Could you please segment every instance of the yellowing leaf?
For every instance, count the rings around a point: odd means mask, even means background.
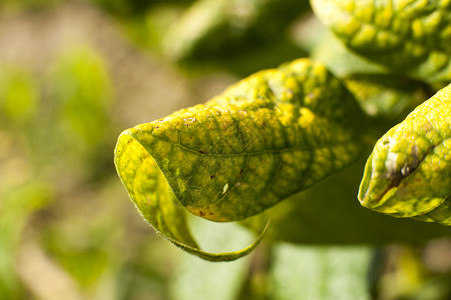
[[[396,73],[400,72],[429,82],[440,81],[450,81],[451,75],[451,6],[448,0],[436,0],[432,1],[414,0],[409,1],[401,0],[390,1],[386,0],[375,1],[371,0],[356,1],[352,0],[312,0],[312,6],[317,16],[351,49],[375,62],[386,66]]]
[[[436,221],[444,224],[451,225],[451,210],[446,200],[451,192],[451,157],[448,152],[451,147],[451,85],[448,85],[430,99],[419,106],[402,122],[391,129],[378,141],[366,165],[359,193],[359,198],[363,206],[384,213],[399,217],[415,217],[427,221]]]
[[[193,214],[210,220],[223,222],[240,220],[257,214],[298,192],[307,188],[346,166],[354,160],[360,151],[360,142],[357,132],[362,131],[363,115],[349,92],[321,65],[313,63],[307,59],[301,59],[279,68],[259,72],[239,82],[205,104],[182,110],[162,119],[126,130],[120,135],[116,149],[115,160],[117,171],[137,208],[150,224],[170,239],[197,248],[183,222],[183,212],[175,203],[184,207]]]

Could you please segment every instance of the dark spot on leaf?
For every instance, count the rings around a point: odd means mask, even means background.
[[[403,179],[405,178],[400,171],[395,173],[389,173],[387,176],[387,177],[390,181],[391,179],[390,188],[394,187],[398,187]]]
[[[205,212],[201,211],[199,211],[199,215],[203,217],[205,216]]]
[[[210,179],[214,179],[216,176],[216,174],[210,174]]]
[[[424,155],[422,159],[420,160],[418,156],[418,148],[415,144],[411,149],[411,154],[412,160],[409,164],[405,164],[399,171],[386,174],[386,178],[392,181],[391,182],[391,183],[386,191],[387,191],[393,187],[397,187],[402,183],[400,182],[411,174],[417,169],[420,164],[426,157],[435,147],[436,146],[432,146],[428,148]]]
[[[200,150],[198,152],[202,154],[207,154],[210,152],[206,151]]]
[[[240,169],[239,176],[241,176],[243,174],[244,170],[245,169]]]

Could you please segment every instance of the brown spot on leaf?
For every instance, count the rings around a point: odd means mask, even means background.
[[[411,154],[412,160],[409,164],[405,164],[399,171],[394,170],[385,174],[386,178],[391,181],[387,187],[381,195],[385,195],[390,189],[394,187],[398,187],[405,178],[406,178],[416,170],[420,164],[426,157],[430,152],[434,150],[435,146],[429,147],[421,159],[418,157],[419,153],[418,154],[419,149],[415,144],[411,149]]]

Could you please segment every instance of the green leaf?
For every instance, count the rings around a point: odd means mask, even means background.
[[[373,61],[388,67],[395,73],[403,73],[429,82],[442,81],[449,81],[451,77],[451,6],[449,1],[443,0],[428,1],[416,0],[410,1],[398,0],[390,1],[386,0],[380,1],[366,0],[362,1],[346,0],[312,0],[311,4],[316,14],[349,48]]]
[[[451,85],[448,85],[409,114],[404,121],[395,126],[379,139],[367,162],[360,188],[359,197],[362,205],[371,209],[398,217],[415,217],[427,221],[434,221],[451,226],[451,211],[447,199],[451,191],[451,158],[448,153],[451,146]]]
[[[279,68],[259,72],[239,82],[205,104],[182,110],[162,119],[126,130],[120,135],[115,152],[116,168],[132,200],[148,222],[171,241],[189,251],[201,256],[186,227],[181,209],[172,202],[179,203],[195,215],[214,221],[234,221],[243,219],[261,212],[291,195],[309,187],[351,163],[362,149],[358,133],[363,127],[363,115],[349,92],[321,65],[313,63],[307,59],[301,59]]]
[[[196,255],[207,260],[214,261],[227,261],[234,260],[248,254],[260,243],[264,236],[268,227],[268,224],[262,233],[253,244],[248,247],[236,252],[215,253],[211,253],[200,250],[199,247],[191,235],[186,223],[185,212],[182,208],[176,205],[171,198],[172,193],[163,175],[155,165],[154,161],[140,144],[130,136],[125,135],[120,137],[119,142],[125,143],[122,145],[118,144],[116,150],[116,155],[115,160],[119,175],[132,200],[140,213],[148,223],[161,235],[169,241],[185,251]]]

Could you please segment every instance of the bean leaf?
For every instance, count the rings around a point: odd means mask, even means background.
[[[388,131],[377,143],[366,164],[363,179],[360,186],[359,197],[362,205],[371,209],[398,217],[413,217],[427,221],[434,221],[451,226],[451,211],[447,199],[451,192],[451,157],[448,152],[451,147],[451,85],[447,85],[430,99],[419,106],[400,123]]]
[[[300,59],[279,68],[259,72],[239,82],[205,104],[181,110],[165,118],[126,130],[120,135],[115,152],[115,161],[118,174],[133,201],[148,223],[174,243],[188,251],[214,260],[219,257],[200,253],[185,224],[182,206],[195,215],[211,220],[221,222],[241,220],[259,213],[292,195],[311,186],[348,165],[357,157],[361,149],[359,134],[363,128],[364,117],[353,97],[326,68],[307,59]],[[220,255],[220,259],[234,258],[247,253]]]
[[[389,68],[396,73],[401,73],[430,82],[447,81],[451,80],[451,6],[449,2],[444,0],[424,1],[419,0],[407,1],[402,0],[380,1],[366,0],[362,1],[348,0],[312,0],[312,6],[316,14],[342,41],[348,47],[357,53]]]

